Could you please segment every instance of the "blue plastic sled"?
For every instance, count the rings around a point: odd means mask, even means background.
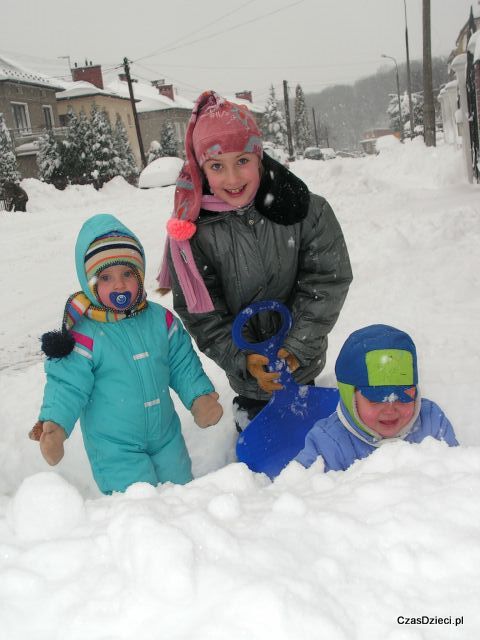
[[[269,370],[280,372],[279,379],[284,388],[275,392],[267,405],[249,424],[239,437],[236,448],[238,460],[245,463],[252,471],[265,473],[272,479],[294,458],[303,447],[307,433],[319,419],[329,416],[335,409],[338,403],[339,396],[337,388],[317,387],[297,384],[289,371],[284,360],[278,359],[277,352],[283,345],[292,323],[291,313],[283,304],[275,301],[256,301],[241,311],[236,317],[232,329],[233,340],[239,348],[264,355],[269,358]],[[282,317],[282,325],[278,333],[268,340],[258,343],[249,343],[244,339],[242,331],[244,325],[256,314],[265,311],[278,312]]]

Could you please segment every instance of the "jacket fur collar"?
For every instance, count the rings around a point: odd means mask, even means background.
[[[310,194],[306,184],[281,164],[264,153],[262,160],[263,172],[260,185],[255,198],[255,207],[260,214],[273,222],[283,225],[291,225],[302,221],[307,215],[310,202]]]

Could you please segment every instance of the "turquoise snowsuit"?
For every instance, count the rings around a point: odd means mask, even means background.
[[[123,491],[134,482],[146,482],[154,485],[169,481],[183,485],[192,479],[191,463],[181,431],[179,418],[169,392],[171,386],[189,410],[196,397],[214,391],[214,387],[204,372],[199,359],[192,347],[190,338],[176,317],[160,305],[149,302],[148,307],[137,315],[115,322],[97,322],[85,317],[74,325],[75,349],[65,358],[47,360],[45,364],[47,382],[39,418],[56,422],[70,435],[79,416],[85,446],[95,480],[102,492]],[[84,267],[84,254],[94,239],[113,230],[138,238],[113,216],[102,214],[89,219],[82,227],[76,244],[76,267],[82,290],[94,304],[99,305],[88,287]]]

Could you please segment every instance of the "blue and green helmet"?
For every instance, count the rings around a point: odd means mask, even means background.
[[[407,333],[388,325],[377,324],[365,327],[354,332],[349,336],[341,349],[335,365],[335,371],[341,399],[350,416],[354,419],[353,402],[356,388],[371,402],[411,402],[416,399],[418,380],[416,347]]]

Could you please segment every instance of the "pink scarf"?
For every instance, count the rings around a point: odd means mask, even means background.
[[[189,240],[176,240],[170,237],[166,240],[161,269],[157,279],[160,287],[171,289],[171,278],[167,259],[169,246],[174,267],[187,304],[190,313],[204,313],[215,310],[203,280],[198,271],[193,257]],[[215,195],[202,195],[201,209],[216,212],[232,212],[232,207]]]

